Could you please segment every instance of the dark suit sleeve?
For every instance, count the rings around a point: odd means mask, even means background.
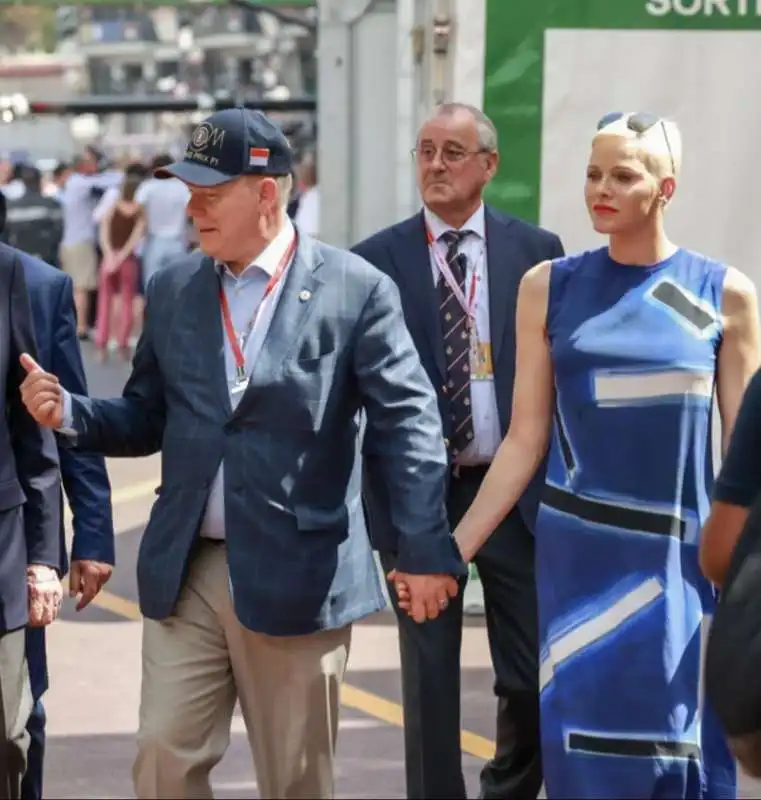
[[[394,278],[391,261],[387,256],[387,250],[377,242],[378,236],[365,240],[355,245],[350,251],[359,256],[383,272],[390,277]]]
[[[21,265],[15,258],[12,275],[10,313],[11,340],[8,391],[8,418],[18,478],[25,495],[24,520],[28,564],[38,564],[60,569],[61,559],[60,535],[61,517],[61,485],[57,447],[54,435],[37,424],[28,413],[21,400],[20,387],[26,375],[18,360],[24,351],[37,358],[37,350],[32,330],[30,305]]]
[[[351,248],[351,252],[374,264],[375,262],[372,257],[373,253],[373,249],[368,245],[368,240],[364,240],[356,244]]]
[[[447,472],[448,462],[435,392],[423,368],[404,320],[398,291],[392,280],[383,275],[373,290],[363,310],[357,331],[354,353],[354,366],[367,415],[363,451],[367,462],[374,465],[374,479],[385,482],[391,523],[397,542],[397,566],[400,571],[418,574],[442,573],[465,574],[465,568],[450,532],[446,509]]]
[[[114,529],[112,515],[110,482],[103,457],[61,447],[60,458],[62,480],[73,516],[73,538],[72,555],[73,560],[93,560],[110,564],[114,564]],[[66,390],[72,393],[87,395],[88,390],[77,332],[72,280],[67,276],[63,276],[58,304],[54,316],[54,336],[51,348],[51,369]]]
[[[554,234],[552,236],[551,256],[549,257],[552,259],[565,257],[565,253],[561,238]]]
[[[111,457],[140,457],[154,454],[161,449],[165,419],[165,401],[163,380],[153,345],[153,313],[156,280],[152,280],[147,288],[143,331],[136,347],[131,374],[120,398],[98,399],[72,394],[73,427],[77,435],[72,443],[78,450],[96,452]]]

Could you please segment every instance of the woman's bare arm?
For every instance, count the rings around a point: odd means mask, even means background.
[[[757,392],[751,397],[746,396],[746,388],[761,362],[761,349],[757,297],[753,282],[739,271],[730,268],[725,279],[722,307],[724,334],[718,357],[717,395],[722,427],[722,452],[726,459],[716,484],[710,515],[703,528],[700,545],[700,565],[705,576],[718,586],[722,583],[738,538],[742,530],[755,493],[761,489],[761,475],[755,470],[761,438],[761,410],[758,406]],[[733,437],[742,403],[744,413]],[[756,492],[743,490],[749,483],[756,486]]]
[[[470,561],[476,553],[518,501],[545,455],[551,431],[554,385],[550,346],[546,328],[551,266],[548,260],[532,268],[522,279],[518,296],[516,316],[517,341],[516,374],[510,427],[491,465],[474,501],[455,531],[455,537],[465,561]]]

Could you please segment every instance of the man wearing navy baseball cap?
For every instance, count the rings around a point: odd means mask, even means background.
[[[217,112],[196,127],[186,148],[183,160],[156,171],[156,177],[175,177],[189,184],[206,187],[219,185],[246,175],[289,176],[294,168],[294,154],[288,141],[280,128],[260,112],[253,112],[240,108],[234,108]]]
[[[68,394],[29,358],[22,397],[37,421],[72,436],[74,446],[112,456],[139,456],[162,451],[162,483],[141,546],[137,577],[144,622],[142,690],[135,783],[138,798],[211,798],[210,772],[228,747],[234,703],[239,699],[255,758],[260,796],[271,798],[334,797],[333,763],[338,726],[339,692],[349,652],[352,623],[386,606],[364,521],[361,497],[360,412],[365,414],[363,449],[393,521],[377,548],[397,555],[397,569],[411,589],[413,617],[421,622],[437,616],[457,592],[457,577],[466,572],[450,533],[446,512],[447,457],[436,398],[405,324],[395,283],[360,257],[312,239],[294,227],[286,214],[294,156],[282,131],[263,114],[238,108],[215,113],[195,128],[182,160],[157,172],[186,182],[191,194],[188,211],[199,234],[201,250],[158,272],[147,285],[145,326],[122,398],[93,400]]]
[[[191,200],[188,210],[195,223],[202,251],[234,270],[236,257],[242,257],[244,262],[239,266],[247,266],[249,255],[241,245],[251,238],[252,208],[261,204],[271,208],[275,196],[289,196],[292,188],[292,173],[294,166],[294,154],[288,141],[280,128],[264,114],[239,108],[217,111],[194,129],[186,147],[183,160],[155,171],[156,178],[179,178],[191,188]]]

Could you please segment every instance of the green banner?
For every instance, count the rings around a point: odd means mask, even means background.
[[[493,181],[487,196],[490,202],[528,220],[539,221],[543,98],[546,33],[552,30],[600,30],[761,31],[761,0],[555,0],[549,2],[538,0],[486,0],[484,111],[494,120],[500,136],[501,164],[498,177]],[[584,93],[584,86],[575,86],[574,92]],[[619,66],[614,62],[609,65],[612,71]],[[571,95],[567,102],[575,102]],[[610,76],[601,75],[600,81]]]

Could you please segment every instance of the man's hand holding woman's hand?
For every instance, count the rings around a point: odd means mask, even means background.
[[[442,574],[416,575],[392,570],[386,578],[393,583],[399,602],[399,606],[409,614],[416,622],[421,623],[435,618],[447,608],[450,599],[456,596],[459,590],[458,582],[453,576]]]
[[[429,619],[433,619],[446,609],[450,598],[456,597],[459,590],[458,580],[450,575],[415,576],[393,570],[387,576],[387,580],[392,583],[397,595],[399,607],[408,613],[417,622],[423,622]],[[419,589],[411,583],[411,579],[430,578],[436,580],[427,584],[429,593],[425,594],[426,588]],[[459,549],[463,561],[467,565],[473,557],[467,553],[466,548],[455,538],[455,542]]]

